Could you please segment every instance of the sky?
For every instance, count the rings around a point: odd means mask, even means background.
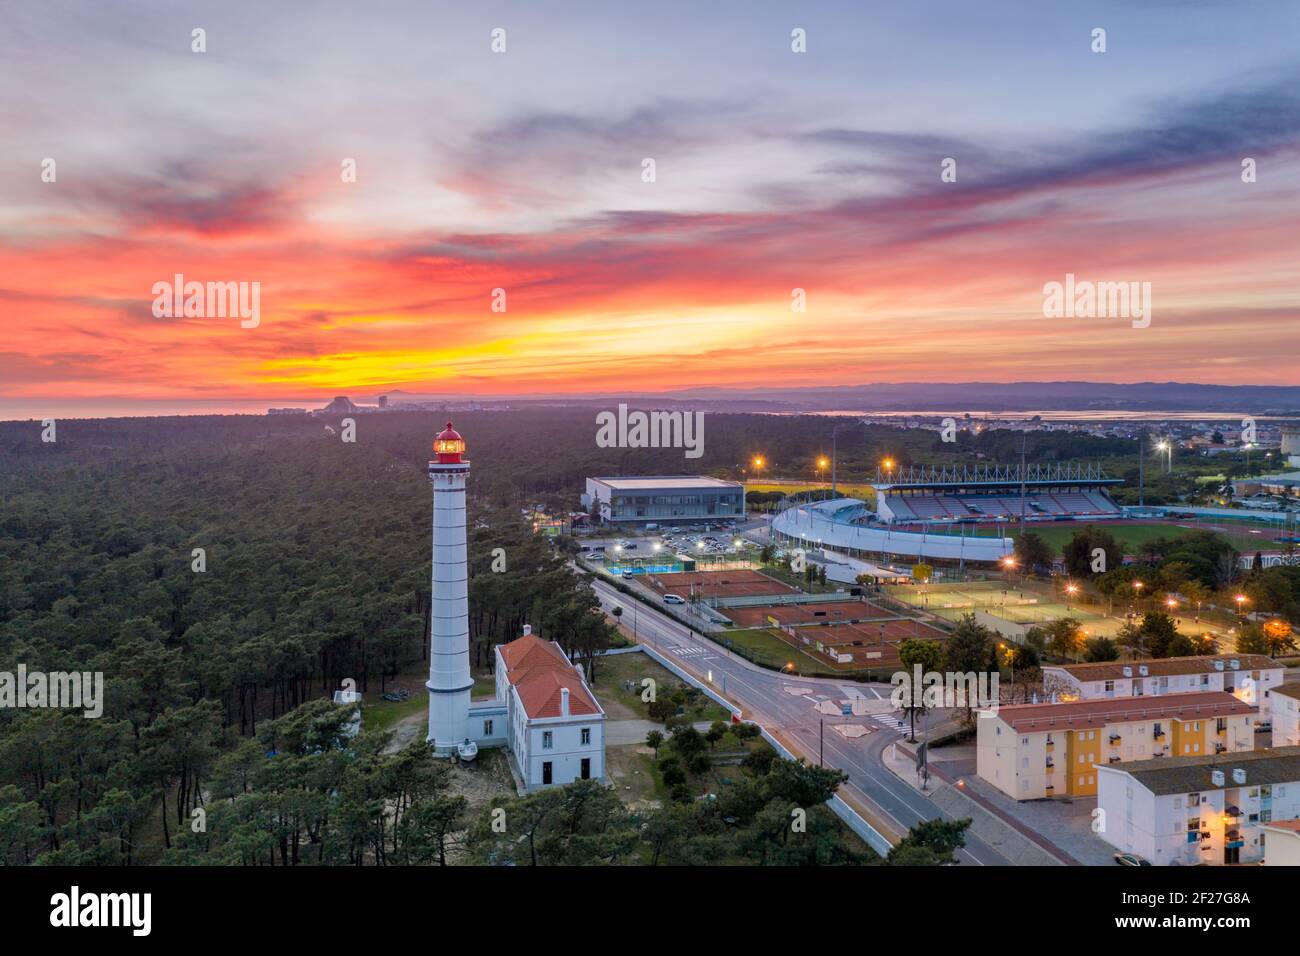
[[[840,3],[290,2],[51,2],[7,7],[0,63],[0,408],[16,417],[148,403],[286,402],[345,393],[360,401],[392,389],[452,396],[642,392],[706,386],[798,386],[910,381],[1172,381],[1295,385],[1300,268],[1300,4],[1249,0]],[[1149,324],[1112,316],[1045,317],[1044,286],[1072,274],[1087,281],[1151,283]],[[211,314],[157,315],[155,285],[183,280],[258,285],[257,324]],[[956,160],[956,181],[942,181],[943,160]],[[1105,29],[1105,52],[1093,52],[1095,28]],[[804,30],[806,53],[792,50],[794,30]],[[1243,182],[1244,159],[1254,160],[1255,182]]]

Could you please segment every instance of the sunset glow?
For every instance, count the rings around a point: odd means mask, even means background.
[[[158,4],[128,29],[107,9],[87,4],[75,42],[42,7],[19,10],[4,40],[0,212],[0,398],[37,415],[43,400],[277,399],[390,390],[477,396],[667,390],[694,386],[821,385],[911,381],[1191,381],[1226,384],[1296,384],[1293,335],[1299,309],[1300,97],[1284,53],[1297,24],[1294,11],[1264,9],[1245,19],[1213,4],[1153,33],[1143,11],[1116,4],[1105,13],[1114,48],[1104,66],[1087,51],[1087,21],[1012,4],[950,5],[943,37],[926,33],[933,13],[886,7],[845,27],[822,10],[798,18],[811,39],[804,59],[788,52],[790,10],[762,5],[740,26],[724,11],[700,11],[692,29],[630,11],[591,13],[580,31],[524,7],[438,13],[410,4],[430,29],[349,28],[352,8],[325,3],[320,24],[210,4],[199,15]],[[1117,319],[1044,319],[1043,285],[1066,276],[1152,283],[1154,321],[1144,330]],[[199,281],[260,282],[261,320],[154,317],[150,287],[179,273]],[[510,53],[492,56],[486,38],[499,20],[511,29]],[[190,53],[188,34],[196,15],[209,32],[208,53]],[[956,156],[958,181],[940,182],[939,162]],[[1258,162],[1258,182],[1242,183],[1242,157]],[[57,159],[57,182],[41,182],[42,158]],[[342,159],[356,158],[357,182],[341,181]],[[1205,50],[1195,72],[1182,65],[1189,47]],[[793,289],[806,290],[807,312],[792,311]],[[656,159],[656,181],[642,181],[643,158]],[[493,289],[506,290],[506,311],[493,311]]]

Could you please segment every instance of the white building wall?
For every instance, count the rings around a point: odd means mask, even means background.
[[[1283,668],[1263,669],[1257,672],[1230,669],[1187,675],[1141,676],[1135,663],[1133,676],[1104,680],[1079,681],[1060,668],[1044,667],[1044,682],[1047,690],[1059,688],[1058,693],[1073,693],[1083,700],[1121,698],[1135,696],[1157,696],[1194,692],[1229,691],[1246,703],[1260,707],[1260,719],[1267,719],[1271,699],[1269,691],[1283,681]]]
[[[1224,865],[1227,833],[1230,827],[1237,830],[1243,845],[1239,848],[1239,863],[1255,863],[1264,858],[1269,834],[1261,828],[1267,821],[1293,819],[1300,815],[1300,781],[1264,786],[1251,782],[1249,764],[1245,764],[1246,784],[1237,786],[1213,787],[1196,793],[1155,795],[1120,768],[1098,767],[1098,808],[1103,815],[1098,835],[1121,851],[1136,853],[1155,865]],[[1241,814],[1234,819],[1226,817],[1228,807],[1236,807]],[[1232,782],[1230,763],[1224,767],[1228,785]],[[1201,839],[1201,832],[1209,833],[1209,839]],[[1196,835],[1189,843],[1189,833]]]
[[[569,717],[546,718],[528,721],[521,731],[525,741],[524,749],[517,754],[521,770],[524,774],[527,788],[531,791],[545,786],[545,763],[551,763],[551,786],[563,785],[582,779],[581,768],[583,758],[590,761],[589,779],[604,780],[604,720],[599,714]],[[589,743],[582,744],[583,729],[589,730]],[[545,746],[547,733],[551,735],[550,746]]]
[[[1272,742],[1273,747],[1293,746],[1300,745],[1300,702],[1293,698],[1277,695],[1271,696]]]
[[[1261,831],[1266,838],[1266,842],[1264,854],[1264,866],[1300,866],[1300,835],[1293,832],[1274,831],[1265,829]]]

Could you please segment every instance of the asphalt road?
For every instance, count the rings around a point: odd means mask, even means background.
[[[635,630],[637,639],[669,657],[702,681],[706,681],[739,706],[745,719],[753,720],[790,743],[810,762],[816,762],[821,748],[825,765],[835,767],[849,775],[845,787],[859,791],[903,832],[923,820],[945,817],[930,801],[894,775],[882,762],[885,749],[904,735],[871,712],[842,717],[835,706],[831,715],[817,711],[818,695],[835,702],[860,696],[866,698],[858,708],[890,716],[888,685],[786,675],[757,667],[645,604],[622,594],[598,576],[593,585],[607,615],[614,606],[623,607],[622,624]],[[968,833],[966,848],[957,854],[961,862],[980,865],[1008,865],[1008,861],[991,847]],[[832,728],[840,723],[867,725],[873,732],[850,740]]]

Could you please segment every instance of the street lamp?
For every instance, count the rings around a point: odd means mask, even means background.
[[[842,422],[834,426],[832,430],[832,454],[830,463],[831,467],[832,484],[831,491],[833,499],[837,494],[837,435],[840,430],[846,428],[855,427],[865,423],[861,421],[854,421],[852,422]]]
[[[1167,460],[1167,473],[1171,471],[1172,467],[1172,443],[1167,440],[1162,440],[1156,444],[1157,450],[1165,453]]]
[[[824,479],[824,472],[830,461],[824,456],[819,456],[815,462],[815,471],[817,476],[817,480],[820,481]]]

